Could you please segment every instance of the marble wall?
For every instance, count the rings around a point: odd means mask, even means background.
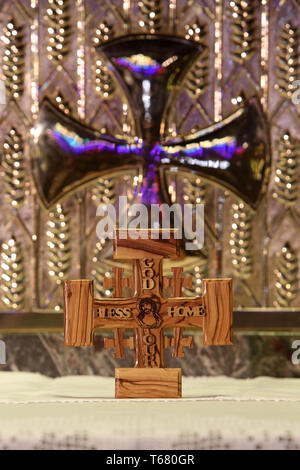
[[[288,336],[236,335],[234,346],[218,346],[202,347],[202,337],[198,334],[195,338],[195,345],[193,350],[185,349],[185,358],[172,358],[172,353],[170,349],[165,351],[166,367],[181,367],[184,375],[212,375],[226,375],[239,378],[249,378],[258,376],[289,377],[300,377],[300,365],[293,365],[291,359],[293,351],[292,342],[298,337]],[[65,348],[63,341],[63,334],[56,334],[22,334],[4,335],[0,338],[6,342],[6,365],[0,365],[0,370],[39,372],[48,376],[53,377],[68,375],[93,375],[114,376],[114,367],[131,367],[133,363],[133,352],[126,349],[126,359],[115,359],[112,350],[105,350],[103,346],[103,336],[96,336],[95,346],[91,348]]]

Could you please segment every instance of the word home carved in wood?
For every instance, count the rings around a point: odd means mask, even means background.
[[[164,348],[173,347],[173,357],[183,357],[183,347],[193,347],[193,336],[183,337],[183,327],[200,327],[203,331],[203,345],[227,345],[233,343],[232,320],[232,279],[203,279],[203,293],[202,297],[188,298],[182,297],[182,285],[191,281],[181,277],[182,268],[173,268],[173,279],[162,277],[162,261],[164,257],[177,257],[179,253],[179,240],[175,239],[172,231],[169,239],[162,239],[159,229],[159,238],[151,239],[152,234],[150,228],[147,232],[148,238],[131,239],[129,232],[126,239],[117,231],[114,247],[114,259],[131,260],[133,267],[133,277],[124,279],[122,269],[114,268],[114,278],[106,281],[118,294],[117,298],[93,299],[93,280],[64,281],[65,327],[65,346],[85,346],[94,345],[94,328],[111,328],[114,332],[114,338],[105,338],[104,343],[105,348],[115,348],[115,357],[125,357],[123,348],[128,347],[134,350],[135,362],[134,369],[116,369],[116,398],[145,397],[181,397],[181,370],[164,368]],[[122,290],[124,286],[132,288],[133,297],[123,299]],[[163,287],[172,287],[174,297],[166,298],[162,296]],[[133,335],[127,339],[123,337],[124,328],[133,330]],[[173,337],[169,337],[164,334],[164,328],[173,328]]]
[[[170,306],[168,309],[168,315],[172,317],[177,317],[184,316],[182,317],[189,316],[205,316],[205,310],[203,306],[181,306],[183,307],[178,306],[176,307]]]

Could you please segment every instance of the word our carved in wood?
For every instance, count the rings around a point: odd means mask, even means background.
[[[203,295],[195,298],[182,298],[182,285],[190,285],[191,278],[182,279],[182,268],[173,268],[173,279],[162,277],[162,261],[164,257],[177,257],[179,245],[172,231],[169,239],[161,239],[161,230],[159,230],[160,238],[151,239],[151,229],[148,229],[148,238],[130,239],[130,232],[126,239],[118,232],[114,244],[114,259],[131,260],[133,267],[132,278],[123,278],[123,269],[114,267],[114,278],[105,280],[105,288],[114,288],[115,298],[93,299],[93,280],[64,281],[65,323],[65,346],[93,346],[95,328],[111,328],[114,332],[114,338],[105,338],[104,343],[105,348],[115,348],[115,357],[125,357],[124,348],[128,347],[134,350],[135,362],[135,369],[116,369],[116,397],[181,397],[181,369],[164,369],[164,348],[173,347],[173,357],[184,357],[183,347],[193,347],[193,336],[183,337],[183,327],[200,327],[203,331],[203,345],[224,345],[233,343],[232,322],[232,279],[206,279],[202,281]],[[162,296],[163,288],[172,287],[174,297],[166,298]],[[123,298],[123,287],[130,287],[133,294],[130,298]],[[133,329],[133,336],[125,339],[123,333],[125,329]],[[164,336],[164,328],[173,328],[173,337]]]

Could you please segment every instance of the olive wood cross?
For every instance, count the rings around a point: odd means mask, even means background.
[[[148,229],[146,238],[133,239],[129,237],[123,238],[118,231],[114,246],[114,258],[133,261],[133,278],[122,278],[122,269],[114,268],[114,278],[105,280],[105,287],[114,287],[117,298],[93,299],[93,280],[64,281],[65,320],[65,346],[89,346],[94,344],[94,328],[111,328],[114,332],[114,339],[105,338],[105,348],[115,347],[115,357],[124,357],[124,347],[129,347],[135,351],[135,368],[144,369],[164,368],[164,348],[172,346],[174,349],[173,356],[183,357],[183,347],[193,347],[193,340],[191,336],[183,337],[183,327],[201,327],[203,331],[203,345],[227,345],[233,343],[232,326],[232,279],[206,279],[202,281],[203,289],[203,296],[192,298],[181,297],[182,284],[190,285],[192,279],[181,279],[182,268],[175,268],[173,280],[162,276],[162,261],[164,257],[178,258],[178,241],[174,236],[174,231],[170,231],[170,239],[162,239],[163,229],[156,230],[158,238],[154,238],[153,230]],[[174,297],[168,298],[162,297],[162,288],[172,286]],[[133,294],[131,298],[123,298],[122,293],[123,286],[130,287]],[[123,338],[124,328],[134,329],[134,337]],[[174,335],[171,339],[163,334],[164,328],[174,328]],[[120,371],[131,371],[131,369],[116,369]],[[178,369],[163,369],[167,371],[175,371]],[[175,396],[181,396],[181,391]]]

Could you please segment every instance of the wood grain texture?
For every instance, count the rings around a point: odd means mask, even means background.
[[[64,299],[64,338],[66,346],[90,346],[94,344],[94,332],[93,309],[93,281],[89,280],[70,280],[63,283]]]
[[[113,270],[113,277],[111,278],[105,277],[103,284],[105,289],[114,288],[114,298],[123,298],[123,287],[127,287],[134,288],[132,278],[123,278],[123,268],[114,267]],[[115,352],[114,357],[119,358],[125,358],[124,347],[129,346],[132,350],[134,346],[134,338],[132,337],[129,339],[124,339],[123,335],[124,329],[114,328],[114,337],[113,339],[105,337],[104,340],[104,349],[114,348]],[[99,309],[94,308],[94,314],[98,319],[99,315]]]
[[[147,368],[117,368],[115,371],[115,398],[182,398],[182,382],[181,369]]]
[[[113,270],[113,277],[109,278],[105,276],[103,280],[103,286],[105,290],[107,289],[111,289],[111,287],[114,291],[114,297],[117,298],[122,297],[123,287],[123,268],[114,267]]]
[[[116,317],[112,318],[102,318],[100,314],[100,308],[112,308],[116,307],[125,308],[129,308],[132,312],[136,312],[136,298],[116,298],[118,299],[110,298],[105,298],[101,299],[94,299],[94,328],[133,328],[137,327],[137,322],[133,316],[129,318],[120,318]]]
[[[137,328],[135,331],[135,367],[144,368],[164,368],[164,346],[163,333],[161,328],[152,329],[142,328]]]
[[[154,294],[160,297],[162,289],[162,257],[150,257],[150,254],[148,257],[140,259],[135,260],[133,263],[134,291],[135,295]]]
[[[130,349],[134,349],[134,337],[124,338],[124,333],[123,329],[115,328],[114,331],[114,338],[112,338],[104,337],[104,349],[114,348],[115,350],[114,357],[117,358],[125,358],[124,348],[129,347]]]
[[[194,347],[194,340],[193,336],[189,336],[185,337],[183,335],[183,328],[174,328],[173,331],[173,335],[175,336],[171,337],[165,336],[164,339],[164,348],[173,347],[173,351],[172,356],[175,357],[184,357],[184,354],[183,347],[187,347],[191,349]]]
[[[206,279],[202,281],[203,289],[203,299],[207,314],[204,318],[203,331],[203,345],[229,345],[233,344],[233,317],[232,294],[232,279]]]
[[[128,259],[135,260],[148,257],[153,258],[175,258],[179,256],[179,239],[174,239],[174,231],[170,230],[170,239],[162,239],[162,231],[154,230],[142,230],[139,232],[144,232],[146,238],[138,238],[136,239],[130,238],[130,230],[128,230],[129,238],[121,238],[123,231],[116,230],[116,237],[114,240],[114,259]],[[151,232],[158,234],[159,238],[155,239],[151,238]]]
[[[188,276],[184,278],[182,278],[183,268],[181,267],[172,267],[172,270],[173,274],[172,278],[167,277],[163,277],[163,288],[165,289],[171,287],[172,287],[172,297],[182,297],[182,287],[185,287],[192,288],[192,276]]]

